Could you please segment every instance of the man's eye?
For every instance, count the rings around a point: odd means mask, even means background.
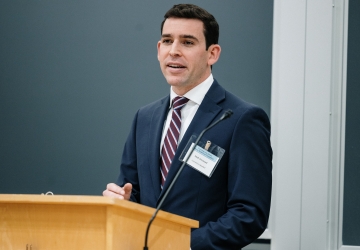
[[[171,40],[169,39],[164,39],[162,42],[162,43],[167,44],[171,43]]]
[[[184,44],[187,45],[192,45],[195,44],[191,41],[184,41]]]

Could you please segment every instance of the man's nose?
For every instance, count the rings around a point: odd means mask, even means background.
[[[173,42],[171,46],[171,48],[169,52],[169,55],[173,57],[180,56],[181,56],[181,53],[180,46],[179,42]]]

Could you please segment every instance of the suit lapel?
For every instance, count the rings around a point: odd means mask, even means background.
[[[212,85],[208,92],[205,96],[194,117],[182,139],[175,154],[174,158],[163,189],[160,194],[159,201],[172,181],[181,166],[182,163],[179,158],[191,136],[195,134],[198,136],[202,131],[214,121],[217,115],[224,109],[217,104],[225,98],[225,90],[214,80]]]
[[[147,152],[149,161],[148,164],[153,186],[154,193],[155,197],[155,202],[158,198],[161,190],[160,185],[161,182],[160,177],[160,145],[161,137],[163,130],[164,122],[166,118],[169,106],[169,101],[170,97],[168,96],[161,100],[159,105],[156,107],[151,115],[151,119],[149,133],[148,138],[148,148]]]

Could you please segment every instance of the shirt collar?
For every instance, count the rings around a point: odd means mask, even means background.
[[[210,88],[214,80],[212,74],[210,74],[208,78],[204,81],[183,95],[185,97],[189,99],[189,101],[191,101],[199,105],[200,105],[206,94]],[[171,107],[171,104],[172,100],[178,95],[172,90],[174,89],[170,88],[170,102],[169,107]]]

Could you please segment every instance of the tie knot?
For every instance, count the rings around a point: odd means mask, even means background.
[[[173,109],[175,109],[179,110],[190,100],[185,97],[179,96],[178,96],[174,98],[173,101]]]

